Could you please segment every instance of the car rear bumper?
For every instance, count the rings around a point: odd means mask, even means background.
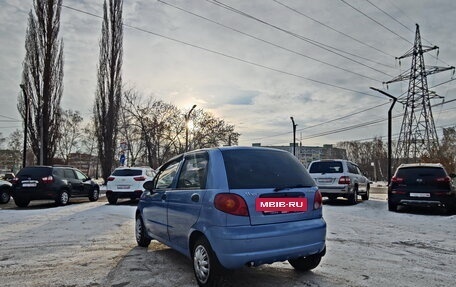
[[[47,190],[35,189],[29,188],[31,189],[12,189],[10,194],[13,198],[17,199],[38,200],[53,200],[57,198],[58,197],[58,193],[56,191],[52,190]]]
[[[319,190],[321,193],[323,197],[332,196],[346,196],[353,193],[353,191],[349,186],[345,185],[341,186],[319,186]]]
[[[398,205],[418,206],[429,207],[456,207],[456,197],[452,196],[431,197],[429,198],[414,198],[407,196],[402,195],[398,195],[388,194],[388,201],[393,204]]]
[[[220,262],[225,268],[234,269],[242,267],[246,265],[252,266],[256,266],[300,257],[304,257],[322,252],[325,248],[326,228],[326,222],[322,218],[303,221],[253,226],[225,227],[211,227],[205,233]]]
[[[143,192],[142,190],[126,191],[107,190],[106,192],[106,196],[112,196],[118,198],[140,198],[140,197]]]

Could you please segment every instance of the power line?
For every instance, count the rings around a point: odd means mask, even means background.
[[[319,84],[343,90],[360,94],[366,95],[371,97],[382,98],[382,97],[374,95],[344,87],[317,80],[300,75],[278,69],[243,59],[227,54],[197,45],[164,35],[141,28],[127,24],[123,23],[123,26],[145,33],[153,35],[159,37],[181,44],[198,49],[234,60],[254,66],[286,75],[291,76],[302,79]],[[98,18],[102,20],[102,17],[85,11],[62,4],[62,7],[78,12]]]
[[[286,8],[315,22],[329,29],[347,37],[365,46],[373,49],[383,54],[394,58],[395,56],[381,50],[374,46],[368,44],[349,35],[330,26],[312,17],[307,15],[300,11],[277,0],[271,0],[273,1],[280,5],[281,5]]]
[[[0,115],[0,117],[8,119],[14,121],[20,122],[22,121],[15,118],[10,117],[8,116]]]
[[[379,25],[392,33],[402,39],[408,43],[412,44],[413,46],[413,43],[409,41],[409,40],[398,34],[384,25],[366,14],[352,5],[348,3],[344,0],[339,0],[341,1],[356,11],[360,13],[372,21],[378,24]]]
[[[296,51],[287,48],[276,44],[258,37],[247,33],[216,21],[200,15],[192,12],[185,9],[161,0],[156,0],[161,3],[169,6],[181,11],[202,19],[203,19],[212,23],[233,31],[262,42],[266,43],[275,47],[292,53],[312,60],[329,66],[333,68],[341,70],[355,75],[375,81],[380,82],[379,80],[362,74],[358,73],[352,71],[321,60],[317,59]]]
[[[351,58],[340,53],[342,53],[365,60],[379,65],[383,65],[382,63],[376,62],[361,56],[341,50],[337,48],[314,40],[303,36],[280,27],[272,24],[266,21],[246,13],[233,7],[223,3],[217,0],[205,0],[208,2],[215,5],[243,16],[278,30],[283,32],[294,37],[302,40],[317,47],[344,58],[348,60],[370,69],[385,75],[389,75],[389,74],[370,66]]]

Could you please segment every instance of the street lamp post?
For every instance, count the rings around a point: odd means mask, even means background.
[[[196,108],[196,105],[193,105],[189,112],[186,114],[185,119],[185,151],[188,151],[188,139],[189,127],[188,127],[190,115],[192,111]]]
[[[290,118],[292,122],[293,128],[293,155],[296,155],[295,145],[296,139],[296,128],[297,124],[295,124],[294,119],[295,118],[291,117]]]
[[[25,167],[26,165],[26,160],[27,140],[27,131],[29,114],[28,99],[25,88],[26,87],[22,84],[20,84],[24,97],[25,112],[24,125],[24,130],[23,149],[23,162],[22,166]]]
[[[397,97],[395,97],[390,94],[376,88],[372,87],[369,88],[385,95],[393,100],[388,112],[388,185],[390,184],[392,173],[392,168],[391,170],[392,164],[392,138],[391,140],[392,134],[392,110],[397,100]]]

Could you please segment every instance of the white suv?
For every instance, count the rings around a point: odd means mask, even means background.
[[[315,181],[323,197],[327,197],[331,200],[335,199],[338,197],[343,197],[348,199],[350,203],[357,204],[359,194],[363,200],[369,200],[369,192],[370,186],[369,181],[362,173],[356,164],[347,160],[337,159],[332,159],[330,160],[319,160],[311,162],[308,168],[309,173]]]
[[[112,174],[108,177],[107,182],[106,194],[109,204],[116,204],[119,198],[128,198],[132,200],[139,198],[144,190],[143,186],[144,182],[148,181],[153,179],[155,172],[152,168],[148,167],[119,167],[114,170]]]

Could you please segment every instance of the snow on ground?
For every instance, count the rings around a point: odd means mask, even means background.
[[[134,221],[135,203],[123,202],[116,206],[108,205],[104,198],[97,202],[81,200],[64,207],[56,207],[52,204],[37,204],[25,209],[0,206],[0,286],[177,286],[181,287],[196,286],[190,260],[173,250],[154,241],[148,249],[137,247],[134,238]],[[387,211],[385,194],[371,194],[371,200],[362,202],[357,205],[349,205],[343,200],[332,202],[325,201],[324,216],[327,222],[327,255],[313,272],[296,273],[286,261],[253,268],[244,268],[231,274],[226,281],[226,286],[406,286],[412,287],[443,286],[453,286],[456,279],[456,217],[421,209],[407,209],[396,213]]]

